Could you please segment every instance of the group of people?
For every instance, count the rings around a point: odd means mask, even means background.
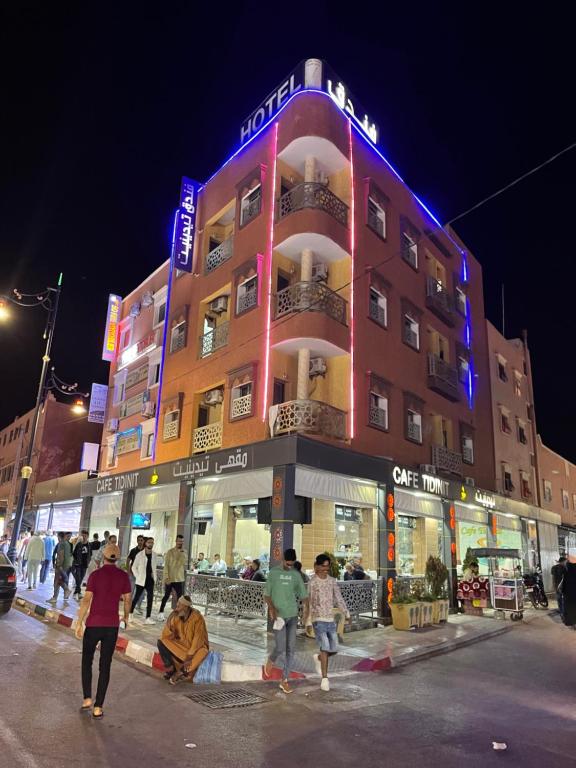
[[[576,550],[570,550],[567,556],[560,557],[558,561],[552,568],[552,577],[557,596],[558,605],[558,609],[565,625],[570,626],[576,631]]]

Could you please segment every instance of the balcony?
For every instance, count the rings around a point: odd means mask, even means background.
[[[440,445],[432,445],[432,463],[439,470],[457,475],[462,476],[463,472],[462,465],[462,455]]]
[[[428,354],[428,387],[454,402],[460,399],[458,384],[458,373],[457,369],[432,353]]]
[[[333,319],[345,325],[347,312],[346,307],[347,302],[338,294],[327,287],[324,283],[316,282],[299,282],[284,289],[276,295],[276,319],[288,314],[305,311],[323,312]]]
[[[426,285],[426,306],[438,317],[450,326],[454,326],[454,303],[452,297],[443,285],[431,276],[427,276]]]
[[[193,453],[203,452],[222,447],[222,437],[223,425],[221,421],[201,427],[196,428],[193,433]]]
[[[252,395],[250,392],[249,394],[232,399],[230,418],[233,419],[252,415]]]
[[[205,273],[207,274],[213,271],[226,261],[230,259],[233,254],[233,237],[229,237],[208,253],[205,259]]]
[[[237,302],[237,314],[239,315],[256,306],[258,301],[258,296],[257,285],[247,290],[242,295],[238,295]]]
[[[325,211],[344,226],[348,227],[348,206],[323,184],[314,182],[305,182],[294,187],[280,198],[279,205],[279,219],[282,219],[290,214],[303,209],[317,209]]]
[[[202,358],[209,356],[220,348],[227,345],[228,341],[229,322],[225,322],[211,331],[199,337],[199,357]]]
[[[270,413],[271,432],[273,436],[294,432],[308,434],[315,434],[342,440],[346,439],[346,423],[347,413],[323,402],[312,400],[295,400],[271,406]]]

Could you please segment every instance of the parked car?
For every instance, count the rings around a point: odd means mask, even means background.
[[[14,598],[16,593],[17,583],[16,570],[8,558],[4,554],[0,553],[0,615],[6,613],[10,610]]]

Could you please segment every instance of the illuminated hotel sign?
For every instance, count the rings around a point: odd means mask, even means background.
[[[393,480],[396,485],[405,487],[441,496],[448,496],[450,489],[450,482],[436,476],[426,474],[422,474],[413,470],[407,469],[399,466],[395,466],[392,472]]]
[[[300,63],[281,84],[268,95],[243,123],[240,130],[240,141],[242,145],[254,136],[280,109],[294,93],[303,90],[319,90],[328,94],[334,102],[354,123],[372,143],[376,144],[378,139],[378,131],[376,125],[369,118],[358,102],[351,94],[346,87],[325,62],[318,59],[309,59]]]
[[[109,298],[103,348],[102,359],[109,362],[114,361],[117,350],[118,324],[120,317],[121,306],[122,300],[120,296],[110,294]]]
[[[134,362],[143,356],[154,350],[157,346],[157,339],[156,332],[152,332],[147,336],[123,351],[120,357],[120,363],[118,367],[120,369]]]
[[[198,193],[201,185],[196,181],[183,177],[181,187],[179,207],[176,214],[174,241],[174,267],[182,271],[191,272],[195,229]]]

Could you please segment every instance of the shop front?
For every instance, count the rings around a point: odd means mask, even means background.
[[[113,493],[97,496],[93,498],[88,528],[90,541],[94,533],[98,533],[100,541],[103,541],[105,531],[118,536],[119,534],[121,510],[122,506],[122,492],[113,492]]]
[[[77,534],[80,528],[80,523],[82,503],[81,498],[69,501],[46,504],[41,504],[38,508],[34,527],[36,531],[43,532],[51,531],[56,532],[62,531]]]

